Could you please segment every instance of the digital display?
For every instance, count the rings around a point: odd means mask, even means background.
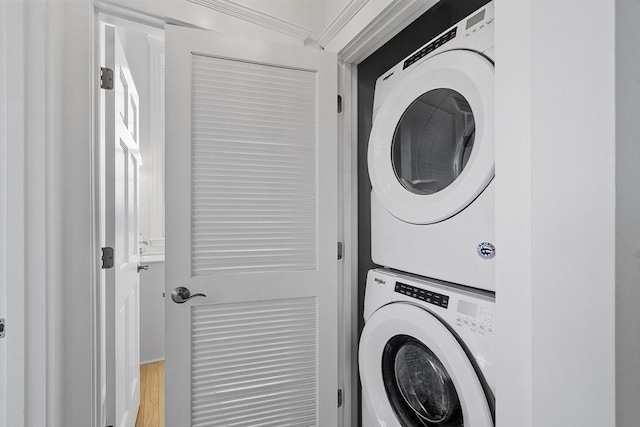
[[[468,302],[463,300],[459,300],[458,303],[457,310],[458,312],[472,317],[476,317],[477,315],[478,308],[476,304]]]
[[[480,22],[484,19],[485,14],[485,10],[483,10],[478,13],[472,17],[467,20],[466,29],[468,29]]]

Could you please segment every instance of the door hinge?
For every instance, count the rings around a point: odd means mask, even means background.
[[[5,319],[0,319],[0,338],[4,338],[5,336]]]
[[[112,247],[103,247],[102,250],[102,269],[109,269],[113,268],[114,264],[114,251]]]
[[[342,113],[343,109],[343,101],[341,96],[339,94],[337,97],[337,111],[338,113]]]
[[[343,243],[341,242],[337,242],[337,259],[340,260],[343,258]]]
[[[101,67],[100,80],[100,85],[101,89],[112,90],[113,88],[113,70],[109,68],[103,67]]]
[[[338,408],[340,408],[343,404],[343,393],[342,389],[338,389],[337,394],[338,402]]]

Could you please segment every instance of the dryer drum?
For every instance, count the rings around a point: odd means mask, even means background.
[[[438,358],[425,344],[414,338],[406,335],[397,335],[389,340],[384,349],[382,360],[382,373],[386,392],[392,406],[403,426],[430,427],[458,427],[463,426],[463,417],[459,398],[452,380],[446,369]]]
[[[396,176],[404,188],[416,194],[425,195],[436,193],[449,186],[462,172],[471,156],[475,135],[475,122],[473,113],[467,100],[457,91],[446,88],[439,88],[423,94],[414,101],[405,111],[394,132],[391,153],[393,166]]]

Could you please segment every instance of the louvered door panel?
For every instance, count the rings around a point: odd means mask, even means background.
[[[337,426],[338,352],[338,262],[334,254],[338,237],[338,166],[336,97],[337,89],[337,59],[334,53],[297,46],[287,46],[169,25],[165,29],[166,53],[166,201],[166,296],[184,286],[196,297],[181,305],[166,298],[166,373],[166,426],[265,427]]]
[[[317,379],[317,305],[315,297],[200,306],[192,308],[192,425],[229,427],[250,426],[299,427],[316,425]]]
[[[258,64],[193,54],[192,169],[192,271],[194,276],[234,272],[254,272],[316,270],[317,210],[317,128],[316,99],[317,85],[315,72]]]

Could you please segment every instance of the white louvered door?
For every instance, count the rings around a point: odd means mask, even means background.
[[[312,426],[329,427],[338,425],[336,397],[337,381],[337,129],[335,105],[337,90],[337,64],[335,55],[319,50],[272,44],[203,31],[169,26],[166,31],[166,400],[167,426]],[[181,286],[205,295],[180,304],[173,302],[171,292]]]

